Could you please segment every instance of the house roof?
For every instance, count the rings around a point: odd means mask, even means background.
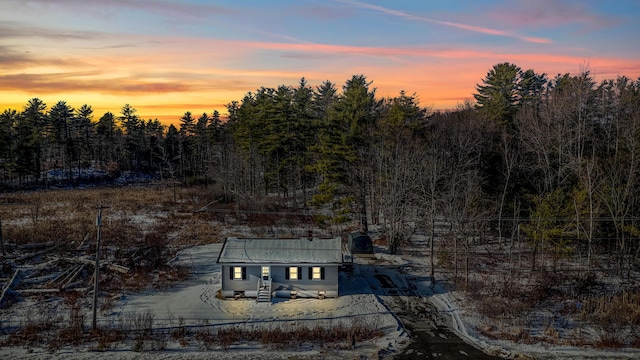
[[[252,263],[256,264],[271,263],[313,263],[322,264],[333,263],[342,264],[342,252],[341,237],[328,239],[322,238],[277,239],[226,238],[217,261],[219,263]]]

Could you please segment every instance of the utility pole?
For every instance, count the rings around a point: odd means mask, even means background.
[[[4,243],[3,239],[2,230],[2,221],[0,218],[0,250],[3,256],[4,255],[5,255]]]
[[[97,238],[96,253],[95,264],[94,283],[93,306],[93,311],[92,326],[93,330],[97,330],[97,301],[99,289],[99,268],[100,250],[101,234],[102,214],[102,210],[109,207],[106,207],[101,204],[97,206],[98,211],[97,220]]]

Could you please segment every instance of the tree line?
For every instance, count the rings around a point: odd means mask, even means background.
[[[491,237],[507,248],[515,246],[517,239],[524,239],[532,254],[529,264],[535,270],[543,259],[558,261],[570,256],[580,259],[586,268],[593,268],[595,255],[608,255],[618,274],[629,274],[640,256],[640,176],[640,81],[624,77],[596,82],[588,70],[576,75],[560,74],[552,78],[508,62],[494,65],[476,87],[475,102],[469,100],[452,110],[437,111],[421,106],[417,95],[402,92],[396,97],[380,98],[365,75],[355,75],[340,88],[329,80],[313,88],[303,77],[296,86],[262,87],[227,105],[228,118],[222,119],[218,112],[196,116],[187,111],[179,120],[178,127],[140,118],[133,107],[125,104],[118,115],[107,112],[96,121],[90,105],[74,109],[62,100],[49,108],[38,98],[30,99],[22,111],[9,109],[0,114],[0,180],[5,188],[47,185],[46,171],[59,168],[73,182],[75,170],[91,167],[114,173],[125,171],[146,172],[185,183],[211,184],[221,198],[246,206],[269,202],[297,209],[313,207],[320,223],[334,224],[356,219],[365,231],[371,221],[382,226],[388,247],[394,253],[415,231],[424,231],[430,239],[432,255],[436,238],[446,238],[452,248],[456,274],[460,262],[468,273],[468,253],[475,242]]]

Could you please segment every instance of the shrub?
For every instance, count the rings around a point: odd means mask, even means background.
[[[621,339],[620,335],[615,332],[604,332],[600,337],[594,344],[595,348],[603,349],[612,348],[620,348],[623,346],[623,342]]]

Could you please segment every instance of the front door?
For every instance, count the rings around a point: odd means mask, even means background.
[[[270,280],[270,266],[262,266],[262,280],[267,281],[265,280]]]

